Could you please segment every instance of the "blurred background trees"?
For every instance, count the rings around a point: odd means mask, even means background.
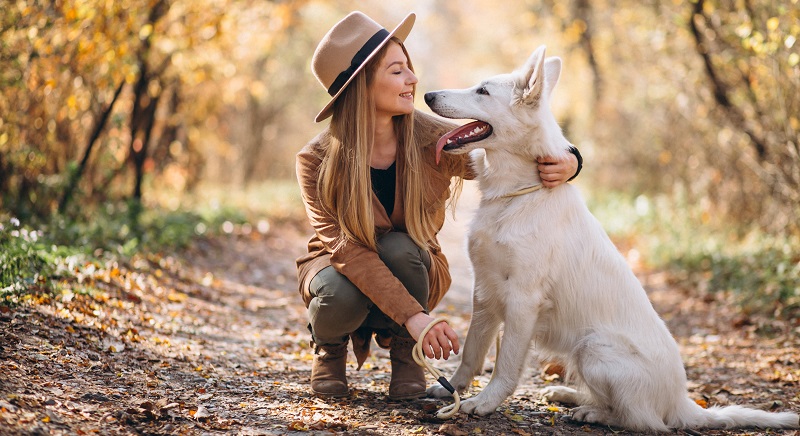
[[[553,105],[570,139],[580,147],[588,163],[579,183],[661,201],[696,212],[699,223],[722,223],[748,231],[753,226],[774,236],[799,234],[800,206],[800,8],[798,1],[710,0],[680,1],[538,0],[498,3],[487,0],[383,2],[378,1],[248,0],[83,0],[42,2],[10,1],[0,12],[0,210],[24,220],[46,219],[57,213],[86,220],[96,207],[116,202],[177,207],[180,196],[196,194],[198,186],[213,185],[234,191],[270,179],[294,178],[294,153],[323,127],[310,121],[328,97],[310,73],[309,61],[315,45],[328,28],[350,10],[360,9],[390,27],[411,10],[418,14],[418,22],[407,43],[420,79],[418,96],[427,90],[466,86],[490,74],[503,73],[517,66],[540,44],[564,60],[564,72]]]
[[[58,211],[80,214],[107,201],[130,200],[138,204],[149,193],[179,194],[206,180],[221,183],[243,183],[268,177],[291,177],[291,149],[278,146],[277,137],[292,124],[285,117],[294,92],[308,86],[302,71],[305,61],[294,50],[297,43],[291,38],[302,2],[129,0],[125,1],[14,2],[3,8],[0,35],[0,151],[0,207],[22,218],[46,217]]]

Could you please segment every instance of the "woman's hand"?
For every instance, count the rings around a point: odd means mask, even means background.
[[[578,167],[578,162],[576,156],[569,152],[564,161],[548,156],[537,158],[539,174],[543,186],[547,188],[553,188],[567,181],[576,174]]]
[[[423,339],[423,352],[429,358],[441,359],[442,357],[446,360],[449,358],[451,350],[456,355],[459,351],[459,343],[457,335],[447,322],[439,322],[430,329]],[[428,324],[435,319],[423,312],[419,312],[408,319],[404,325],[413,338],[419,342],[419,336]]]

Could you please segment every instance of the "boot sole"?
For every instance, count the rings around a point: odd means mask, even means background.
[[[344,393],[327,393],[315,391],[312,388],[312,392],[315,396],[323,398],[342,398],[347,397],[351,394],[350,393],[349,391]]]
[[[421,391],[423,392],[401,395],[393,395],[389,394],[389,396],[388,396],[390,400],[414,400],[421,399],[427,397],[427,393],[425,391]]]

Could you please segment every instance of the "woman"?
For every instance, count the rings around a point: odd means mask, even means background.
[[[413,399],[425,396],[425,373],[410,357],[414,344],[420,339],[428,358],[445,359],[460,349],[457,335],[447,323],[438,323],[421,339],[420,334],[433,319],[428,313],[439,303],[451,282],[447,261],[440,249],[436,235],[443,225],[451,178],[472,178],[468,156],[444,156],[439,166],[435,162],[435,143],[454,125],[413,109],[416,78],[403,42],[413,26],[415,15],[410,13],[391,33],[361,12],[353,12],[336,24],[321,41],[312,58],[312,71],[333,98],[316,117],[317,123],[331,116],[330,125],[297,154],[297,175],[309,220],[316,232],[308,244],[308,254],[297,260],[300,291],[309,311],[309,327],[316,350],[311,377],[311,389],[318,396],[340,397],[349,395],[345,371],[348,340],[352,339],[359,369],[368,354],[373,334],[379,346],[389,348],[392,372],[388,395],[392,399]],[[540,176],[545,186],[554,187],[577,174],[578,159],[571,154],[569,161],[540,160]]]

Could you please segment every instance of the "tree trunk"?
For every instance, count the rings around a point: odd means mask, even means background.
[[[579,43],[586,56],[588,64],[593,74],[593,83],[594,99],[596,103],[602,99],[603,91],[603,79],[595,54],[593,38],[593,23],[591,5],[589,0],[576,0],[574,7],[574,14],[575,18],[581,20],[586,26],[580,37]]]
[[[140,62],[140,74],[134,88],[133,108],[131,114],[130,124],[131,134],[131,141],[129,147],[129,157],[135,173],[134,184],[132,196],[134,200],[138,201],[142,198],[141,185],[143,177],[143,168],[147,155],[148,141],[152,124],[152,117],[154,102],[150,97],[148,93],[149,78],[146,61],[143,58]]]
[[[142,196],[142,183],[144,175],[144,165],[146,161],[149,142],[155,118],[155,111],[158,101],[158,96],[150,97],[148,89],[151,80],[157,80],[157,76],[162,73],[170,58],[165,59],[162,67],[156,70],[151,74],[149,67],[150,50],[152,46],[152,34],[143,40],[138,56],[139,66],[139,76],[134,88],[134,98],[130,121],[131,141],[129,148],[129,157],[134,167],[135,177],[132,197],[133,203],[140,203]],[[155,28],[156,23],[166,14],[170,6],[167,0],[161,0],[152,6],[147,22]],[[132,218],[137,219],[138,215]]]
[[[739,108],[734,105],[729,97],[729,89],[719,76],[711,58],[711,48],[705,39],[702,31],[697,24],[701,19],[706,25],[708,21],[703,11],[704,0],[696,0],[689,23],[690,29],[695,41],[696,50],[703,60],[706,72],[713,88],[713,94],[716,101],[731,121],[732,126],[740,128],[750,139],[759,159],[763,161],[767,156],[767,146],[764,139],[748,126],[746,117]]]
[[[81,178],[90,157],[94,145],[99,138],[113,109],[114,106],[120,95],[126,81],[123,79],[117,88],[111,102],[96,121],[95,126],[87,144],[85,152],[77,169],[69,175],[69,182],[59,203],[58,210],[60,214],[64,213],[74,193],[74,191]]]

